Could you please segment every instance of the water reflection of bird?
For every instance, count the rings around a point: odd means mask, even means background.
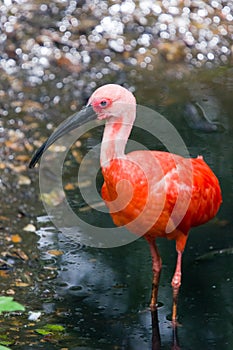
[[[102,196],[109,210],[115,224],[119,226],[125,225],[131,231],[136,234],[141,235],[148,241],[152,257],[153,280],[151,301],[150,305],[152,312],[157,306],[157,297],[160,274],[162,263],[155,241],[159,237],[176,240],[177,262],[172,282],[173,292],[173,301],[172,320],[176,325],[177,313],[177,300],[179,288],[181,284],[181,270],[182,254],[184,250],[190,228],[204,223],[214,217],[218,210],[221,202],[221,192],[217,178],[200,156],[195,159],[188,159],[171,153],[155,151],[135,151],[125,155],[125,147],[136,116],[136,103],[133,94],[119,85],[109,84],[97,89],[90,98],[87,107],[69,119],[54,132],[47,142],[42,145],[31,160],[30,167],[35,165],[45,150],[59,138],[71,130],[86,122],[95,118],[106,121],[104,134],[101,146],[101,155],[100,160],[104,181],[102,189]]]

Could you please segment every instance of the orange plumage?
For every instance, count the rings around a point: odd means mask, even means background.
[[[202,158],[191,159],[192,183],[190,202],[186,212],[181,212],[182,219],[177,227],[169,233],[166,233],[166,227],[176,202],[179,192],[187,193],[189,184],[188,181],[179,182],[180,175],[179,172],[187,172],[187,160],[180,156],[165,152],[151,151],[137,151],[131,153],[124,159],[116,159],[112,160],[107,168],[103,169],[104,183],[102,189],[102,196],[106,203],[110,211],[114,223],[118,226],[127,225],[130,231],[140,234],[145,227],[143,222],[132,223],[143,209],[148,198],[148,188],[152,182],[151,189],[154,193],[150,201],[149,208],[145,212],[143,218],[146,222],[148,216],[157,218],[151,227],[145,232],[145,236],[153,238],[160,237],[165,237],[168,239],[176,239],[179,250],[183,250],[186,240],[184,236],[186,237],[191,227],[200,225],[208,221],[215,216],[221,203],[221,193],[218,180],[212,171]],[[158,162],[158,169],[151,165],[150,159],[152,155]],[[133,188],[132,198],[124,208],[118,211],[118,207],[121,209],[130,197]],[[118,182],[123,180],[128,180],[121,185]],[[121,199],[116,204],[117,197]],[[145,175],[145,168],[149,172]],[[161,181],[161,175],[165,181]],[[184,179],[190,179],[187,175]],[[141,165],[140,169],[137,164]]]

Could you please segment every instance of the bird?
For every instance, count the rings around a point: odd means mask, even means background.
[[[130,91],[122,86],[115,84],[107,84],[96,89],[90,97],[86,106],[61,124],[49,138],[36,152],[32,158],[29,167],[34,167],[44,152],[58,139],[70,131],[91,120],[95,119],[105,121],[105,126],[101,145],[100,158],[100,164],[104,181],[101,192],[102,197],[116,226],[124,226],[133,234],[143,236],[149,245],[152,261],[152,289],[150,303],[151,312],[157,311],[159,282],[162,266],[162,261],[157,244],[157,238],[164,238],[175,241],[177,256],[176,264],[171,283],[173,292],[172,311],[172,324],[177,325],[177,307],[179,290],[181,285],[182,271],[182,257],[191,228],[206,223],[216,215],[220,207],[222,200],[221,189],[218,179],[202,157],[190,158],[164,151],[148,150],[138,150],[126,153],[125,148],[136,117],[136,99]]]

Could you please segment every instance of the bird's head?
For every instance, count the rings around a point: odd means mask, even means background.
[[[121,117],[126,114],[128,109],[132,109],[136,104],[135,98],[131,92],[123,87],[119,85],[113,84],[108,84],[99,88],[93,93],[88,102],[88,106],[90,104],[97,115],[97,119],[101,120],[104,119],[108,119],[113,117],[118,118],[116,117]]]
[[[46,149],[56,141],[63,136],[69,132],[79,127],[89,121],[97,119],[98,120],[111,120],[111,119],[123,116],[134,115],[134,113],[128,113],[128,111],[133,109],[136,107],[136,103],[135,98],[131,92],[119,85],[113,84],[109,84],[103,86],[99,88],[94,92],[90,98],[86,107],[63,122],[54,132],[48,139],[36,152],[31,160],[29,166],[30,168],[34,167],[39,160]],[[133,121],[128,121],[133,123]]]

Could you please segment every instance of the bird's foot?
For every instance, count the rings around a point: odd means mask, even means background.
[[[175,320],[174,324],[172,320],[173,334],[173,339],[172,348],[170,349],[175,350],[179,350],[181,349],[179,343],[177,329],[178,324],[177,320]]]

